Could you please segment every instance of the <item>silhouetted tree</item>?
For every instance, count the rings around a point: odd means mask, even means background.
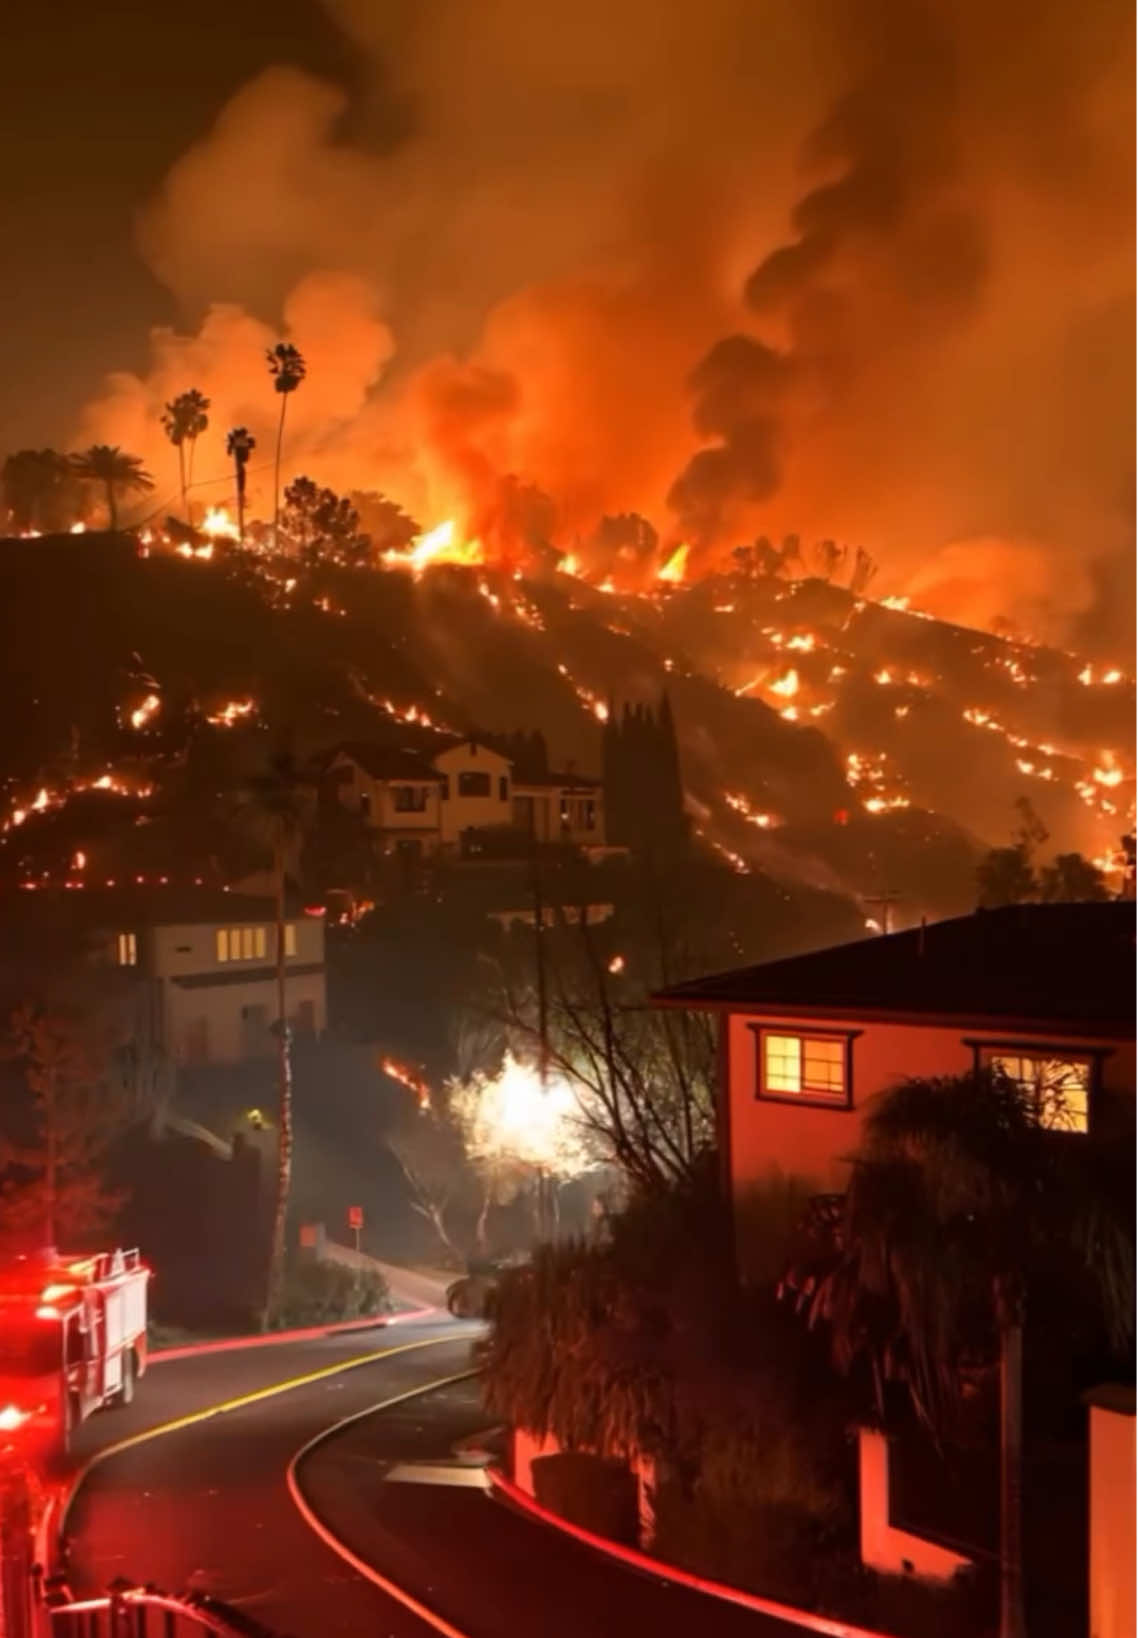
[[[279,548],[280,474],[285,416],[288,398],[304,380],[307,372],[306,364],[300,352],[294,345],[282,342],[267,351],[267,360],[275,391],[281,395],[281,410],[277,435],[274,478],[274,523],[273,538],[274,548]]]
[[[298,555],[309,567],[324,559],[344,565],[357,565],[367,561],[371,552],[371,541],[360,529],[358,513],[347,498],[340,497],[328,488],[321,488],[306,476],[299,476],[285,490],[284,534],[296,544]]]
[[[1042,868],[1039,880],[1040,896],[1044,902],[1090,902],[1104,901],[1110,897],[1103,872],[1080,853],[1058,854],[1050,864]]]
[[[298,850],[311,808],[312,781],[288,750],[276,750],[261,771],[249,778],[243,794],[242,813],[249,831],[270,849],[274,882],[275,912],[275,954],[277,1013],[275,1024],[278,1077],[278,1166],[271,1255],[263,1324],[267,1326],[276,1319],[280,1305],[284,1275],[287,1213],[291,1185],[293,1137],[291,1034],[287,1013],[285,932],[286,920],[286,892],[289,863]]]
[[[41,533],[55,532],[70,526],[78,514],[79,491],[74,470],[67,457],[51,449],[29,450],[16,451],[6,458],[0,477],[8,526],[20,532],[35,530]]]
[[[243,545],[245,537],[245,511],[247,466],[252,452],[256,445],[256,440],[244,426],[231,429],[227,436],[226,445],[227,453],[234,460],[236,483],[238,538]]]
[[[116,446],[94,445],[72,458],[72,469],[80,478],[103,485],[110,530],[118,530],[118,493],[151,491],[154,486],[152,477],[145,471],[139,458],[126,453]]]
[[[370,537],[374,551],[378,554],[405,550],[421,531],[417,522],[406,513],[393,501],[381,493],[370,491],[352,491],[349,498],[358,515],[360,530]]]
[[[197,438],[208,427],[208,409],[211,401],[196,389],[191,389],[181,394],[166,404],[162,413],[161,421],[166,434],[178,453],[180,488],[184,515],[192,524],[192,511],[187,492],[192,476],[193,455]]]

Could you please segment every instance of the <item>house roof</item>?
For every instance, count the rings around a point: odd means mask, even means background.
[[[66,930],[130,929],[142,927],[199,924],[269,923],[275,920],[276,906],[273,897],[228,892],[214,886],[137,886],[125,884],[114,888],[91,888],[80,891],[49,890],[14,894],[0,906],[0,935],[16,935],[21,927]],[[297,919],[303,912],[303,905],[290,889],[285,907],[289,919]]]
[[[379,780],[406,780],[441,784],[443,777],[424,756],[413,750],[401,747],[389,747],[363,742],[351,742],[339,746],[329,765],[333,766],[340,757],[346,757],[358,764],[371,778]]]
[[[1132,1039],[1135,1032],[1135,908],[1130,902],[1095,904],[1020,905],[984,911],[887,936],[873,938],[678,984],[657,992],[652,999],[666,1005],[849,1018],[887,1018],[958,1021],[978,1027],[1011,1024],[1113,1039]]]
[[[551,771],[539,776],[524,777],[520,775],[514,777],[513,786],[516,791],[524,791],[530,789],[559,789],[588,791],[592,792],[600,789],[602,783],[599,779],[568,771],[564,772]]]

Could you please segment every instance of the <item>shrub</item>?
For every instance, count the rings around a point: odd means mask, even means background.
[[[287,1272],[279,1320],[280,1328],[312,1326],[374,1316],[390,1308],[387,1283],[379,1272],[353,1269],[334,1262],[306,1261],[292,1266]]]

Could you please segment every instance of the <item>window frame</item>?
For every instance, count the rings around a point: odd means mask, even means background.
[[[964,1038],[963,1044],[973,1050],[973,1073],[978,1075],[990,1066],[985,1057],[1005,1055],[1025,1057],[1039,1060],[1088,1064],[1090,1070],[1087,1089],[1087,1131],[1040,1124],[1042,1130],[1061,1136],[1089,1136],[1093,1131],[1102,1088],[1102,1063],[1105,1058],[1113,1055],[1114,1047],[1082,1043],[1076,1045],[1062,1042]]]
[[[781,1024],[747,1020],[746,1027],[754,1036],[754,1099],[758,1101],[846,1112],[853,1108],[853,1042],[864,1032],[860,1029],[808,1028],[799,1023]],[[771,1091],[766,1088],[765,1040],[767,1036],[794,1037],[801,1045],[808,1040],[842,1043],[843,1049],[843,1090],[839,1096],[815,1090],[805,1090],[801,1092]]]
[[[491,774],[486,769],[464,769],[457,773],[456,797],[472,800],[493,800],[493,782]],[[478,781],[481,788],[475,790],[464,788],[471,781]],[[484,781],[484,787],[480,784]]]

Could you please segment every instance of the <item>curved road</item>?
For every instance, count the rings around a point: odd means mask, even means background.
[[[801,1629],[641,1575],[490,1498],[480,1489],[438,1482],[457,1442],[486,1427],[473,1381],[415,1393],[470,1370],[474,1326],[436,1320],[274,1347],[208,1355],[154,1366],[130,1409],[94,1418],[81,1432],[89,1455],[157,1424],[304,1374],[328,1370],[320,1379],[244,1404],[110,1454],[88,1474],[69,1517],[72,1585],[77,1592],[97,1592],[118,1576],[149,1581],[174,1592],[196,1588],[224,1599],[288,1638],[426,1638],[435,1628],[353,1570],[306,1523],[287,1486],[287,1469],[303,1445],[346,1417],[368,1413],[315,1446],[297,1465],[297,1483],[307,1505],[347,1548],[456,1628],[463,1637],[624,1638],[633,1629],[660,1638],[799,1638]]]

